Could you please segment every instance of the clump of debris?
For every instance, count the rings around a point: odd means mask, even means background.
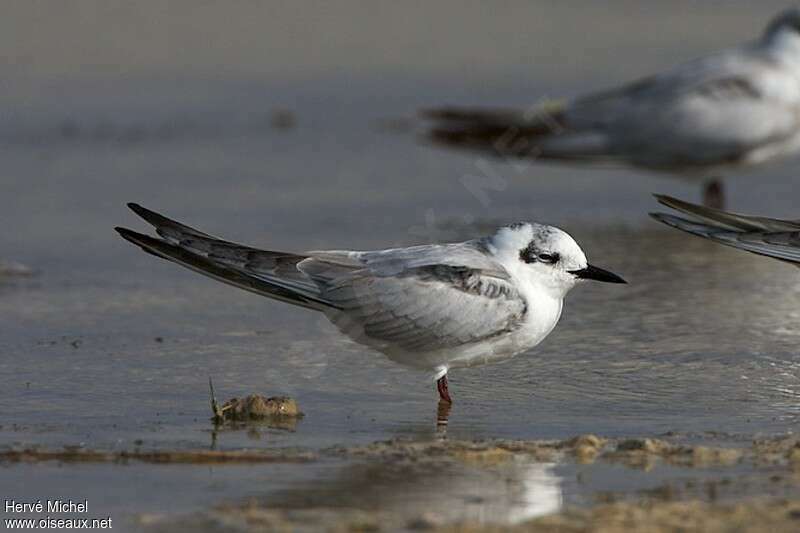
[[[293,398],[283,396],[267,397],[257,394],[252,394],[242,398],[231,398],[220,406],[216,399],[213,384],[209,378],[211,394],[212,421],[219,423],[227,421],[245,422],[255,420],[278,419],[296,419],[302,417],[303,413],[299,409],[297,402]]]
[[[18,262],[0,260],[0,277],[6,276],[9,277],[30,277],[35,275],[37,273],[31,268]]]

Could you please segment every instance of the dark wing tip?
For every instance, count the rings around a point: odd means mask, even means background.
[[[706,218],[710,218],[717,222],[725,224],[729,224],[728,219],[732,216],[738,215],[719,209],[689,202],[666,195],[660,194],[654,194],[654,197],[663,205],[687,214]],[[721,220],[720,217],[724,217],[726,220]]]
[[[136,203],[130,202],[125,205],[129,208],[135,213],[146,220],[153,217],[158,215],[156,213]]]
[[[137,246],[147,253],[158,257],[170,259],[159,250],[168,243],[160,239],[147,235],[139,233],[123,227],[114,227],[115,231],[125,240]]]
[[[683,210],[687,207],[698,207],[693,204],[683,201],[671,196],[657,193],[654,193],[653,195],[659,203],[668,207],[679,210]]]
[[[657,193],[653,193],[653,197],[657,199],[660,203],[664,203],[674,199],[673,197],[663,194]]]
[[[126,239],[136,233],[126,228],[117,226],[118,227],[114,227],[114,230],[121,236]]]
[[[121,227],[115,227],[114,230],[123,238],[128,241],[141,246],[142,242],[153,238],[147,235],[136,232],[127,228]]]
[[[449,106],[443,106],[431,108],[423,108],[418,110],[418,115],[426,119],[447,121],[454,120],[462,120],[470,114],[469,110],[463,108],[447,105]]]
[[[148,209],[136,203],[131,202],[126,205],[136,214],[150,224],[155,227],[158,233],[163,236],[162,232],[165,228],[169,228],[177,230],[181,232],[211,238],[211,236],[177,222],[162,215],[154,211]]]

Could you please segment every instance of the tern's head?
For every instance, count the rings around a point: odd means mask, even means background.
[[[769,23],[764,34],[766,38],[770,40],[779,36],[785,38],[796,39],[800,39],[800,9],[796,8],[791,8],[781,12],[772,19]]]
[[[528,223],[517,223],[501,228],[490,240],[495,255],[513,274],[524,278],[562,297],[580,280],[592,280],[615,283],[626,283],[623,279],[612,273],[589,264],[581,248],[569,234],[553,226]]]

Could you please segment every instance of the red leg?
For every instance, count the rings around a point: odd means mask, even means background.
[[[445,375],[437,380],[437,389],[440,397],[440,401],[448,403],[452,403],[452,400],[449,394],[448,387],[448,383],[447,376]]]
[[[436,425],[439,432],[445,431],[448,424],[449,416],[452,407],[452,403],[443,400],[439,400],[437,408],[437,421]]]
[[[710,207],[723,210],[725,202],[724,188],[722,183],[719,179],[715,179],[707,184],[704,191],[704,204],[706,207]]]

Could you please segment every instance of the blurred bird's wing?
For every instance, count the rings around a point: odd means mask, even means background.
[[[594,94],[574,100],[565,110],[564,121],[568,128],[578,131],[595,131],[604,133],[610,153],[639,165],[678,171],[711,165],[740,164],[753,150],[792,138],[800,127],[800,102],[797,77],[770,58],[762,43],[755,43],[696,60],[614,90]]]
[[[771,257],[800,266],[800,221],[785,220],[741,215],[685,202],[668,196],[656,195],[658,202],[694,217],[689,219],[663,213],[650,213],[653,218],[670,226],[713,241],[761,255]]]

